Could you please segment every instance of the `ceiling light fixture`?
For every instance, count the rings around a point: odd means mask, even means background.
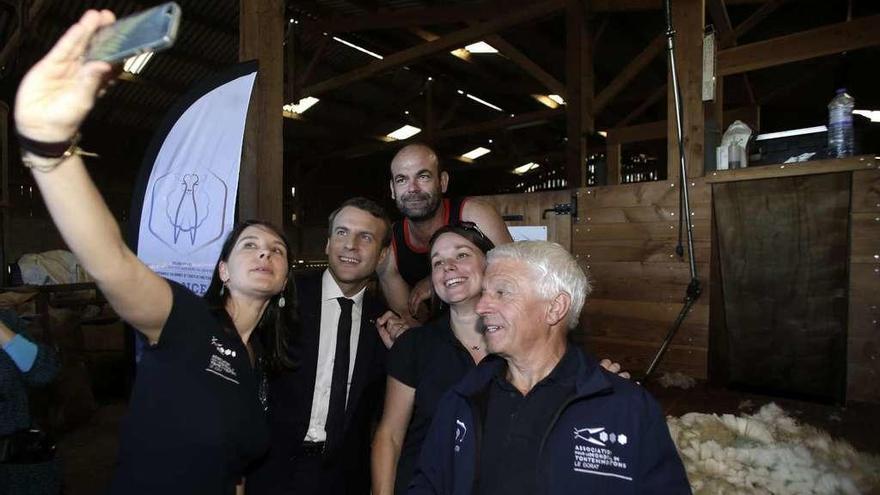
[[[522,175],[532,170],[536,169],[540,167],[540,165],[534,162],[530,162],[514,169],[513,168],[513,173],[518,175]]]
[[[154,54],[153,52],[146,52],[127,59],[124,61],[123,71],[136,75],[140,74]]]
[[[409,125],[404,125],[398,129],[388,134],[387,133],[387,137],[395,140],[404,140],[409,138],[421,132],[420,128]]]
[[[532,97],[539,102],[551,109],[556,109],[561,105],[557,101],[553,99],[546,95],[538,94],[533,94]]]
[[[484,41],[480,41],[467,45],[464,49],[470,53],[478,54],[494,54],[499,51],[489,44]]]
[[[299,114],[303,114],[307,110],[320,101],[319,99],[314,97],[309,96],[301,99],[296,103],[287,104],[283,106],[283,111],[290,113]]]
[[[551,94],[547,96],[549,97],[548,98],[554,101],[558,104],[561,105],[565,105],[566,103],[563,97],[559,95],[555,94]]]
[[[488,107],[500,112],[504,111],[503,109],[487,101],[468,93],[464,93],[463,91],[459,90],[459,94],[464,94],[468,98],[481,104]]]
[[[755,139],[757,141],[767,140],[801,135],[818,133],[827,131],[827,127],[825,125],[791,130],[758,135]]]
[[[462,155],[462,157],[470,160],[474,160],[491,152],[492,151],[484,147],[478,147]]]
[[[857,109],[852,112],[854,114],[863,116],[867,118],[872,122],[880,122],[880,110],[859,110]]]
[[[349,47],[371,56],[377,59],[381,60],[384,58],[383,56],[357,45],[353,43],[340,38],[336,36],[333,36],[332,39]]]

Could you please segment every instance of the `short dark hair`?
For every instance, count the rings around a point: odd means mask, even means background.
[[[494,243],[483,233],[475,223],[466,221],[462,221],[444,226],[439,229],[434,233],[429,241],[429,249],[432,249],[434,244],[441,235],[447,233],[454,233],[464,238],[473,244],[486,254],[495,247]]]
[[[391,220],[384,208],[374,201],[364,197],[355,197],[345,201],[328,216],[328,236],[332,236],[333,225],[336,217],[343,208],[348,207],[353,207],[364,211],[381,220],[385,229],[382,239],[382,247],[388,247],[391,242]]]

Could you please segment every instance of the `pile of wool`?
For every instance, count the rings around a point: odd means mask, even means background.
[[[666,372],[658,378],[658,383],[665,388],[674,387],[685,389],[693,388],[696,384],[696,379],[690,376],[680,372]]]
[[[742,416],[689,413],[679,418],[668,417],[669,429],[684,462],[693,491],[698,494],[847,494],[880,493],[880,457],[860,453],[845,441],[833,440],[826,432],[807,425],[801,425],[775,404],[771,403],[761,408],[757,414]]]

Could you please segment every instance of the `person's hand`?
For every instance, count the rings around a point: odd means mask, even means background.
[[[99,11],[89,10],[56,43],[46,56],[30,69],[21,82],[16,98],[14,116],[18,133],[30,139],[48,143],[63,142],[71,139],[94,104],[99,92],[113,73],[112,65],[99,61],[85,61],[84,56],[90,40],[98,29],[115,21],[114,13],[106,10]]]
[[[16,334],[2,321],[0,321],[0,344],[5,344],[14,338]]]
[[[601,360],[599,364],[605,369],[610,372],[618,375],[623,378],[630,379],[631,377],[630,373],[626,371],[621,371],[621,365],[606,358]]]
[[[421,303],[430,299],[434,293],[432,281],[430,276],[418,281],[410,291],[409,308],[410,312],[414,317],[418,312],[418,310]]]
[[[395,312],[388,310],[376,320],[376,327],[380,337],[386,347],[390,349],[393,345],[394,341],[411,326],[411,322],[399,316]]]

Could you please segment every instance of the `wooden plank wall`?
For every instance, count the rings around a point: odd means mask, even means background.
[[[848,324],[847,400],[880,402],[880,170],[853,171],[851,214],[850,275]]]
[[[645,370],[682,306],[686,288],[690,280],[687,256],[682,261],[674,254],[678,229],[679,186],[669,181],[595,187],[577,190],[579,214],[572,233],[572,250],[588,269],[594,281],[594,292],[588,300],[581,318],[581,332],[577,336],[593,355],[612,358],[637,375]],[[702,178],[691,181],[690,195],[695,238],[695,256],[703,293],[684,322],[657,371],[680,371],[699,378],[707,378],[711,201],[709,185]]]
[[[567,190],[529,193],[525,194],[514,194],[487,196],[482,196],[478,198],[493,205],[503,216],[510,215],[523,215],[523,221],[510,221],[506,222],[509,226],[532,225],[530,226],[544,225],[548,226],[548,240],[558,243],[567,249],[571,250],[572,244],[572,223],[570,215],[557,215],[551,212],[547,213],[546,218],[541,218],[545,209],[552,208],[557,204],[571,202],[571,191]]]

